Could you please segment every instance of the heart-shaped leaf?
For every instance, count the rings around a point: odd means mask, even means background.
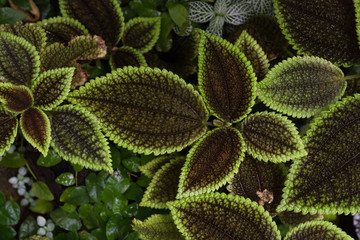
[[[131,47],[127,46],[119,47],[116,51],[112,52],[112,54],[110,58],[110,65],[112,69],[112,70],[116,70],[117,68],[121,68],[127,66],[135,66],[133,67],[147,66],[147,64],[144,56],[137,50]]]
[[[27,87],[23,86],[18,86],[8,83],[4,83],[0,82],[0,102],[3,103],[3,106],[7,111],[17,113],[22,112],[27,109],[33,105],[33,96],[31,92]]]
[[[42,200],[45,200],[50,201],[54,200],[54,197],[52,193],[48,187],[44,182],[39,181],[34,183],[33,182],[31,190],[34,194],[37,197]]]
[[[162,166],[163,166],[170,161],[173,157],[169,155],[164,155],[166,156],[161,156],[156,158],[144,165],[143,166],[139,166],[139,170],[146,176],[150,178],[154,177],[154,176],[158,170],[160,170]]]
[[[205,133],[208,113],[200,96],[191,85],[187,85],[183,79],[165,70],[154,69],[143,67],[138,68],[126,67],[110,73],[105,77],[98,78],[75,91],[69,94],[69,101],[84,107],[94,114],[100,122],[103,130],[110,139],[120,146],[126,147],[136,152],[148,154],[152,153],[159,154],[177,151],[182,149],[195,141]]]
[[[245,147],[242,137],[239,131],[234,128],[218,128],[209,132],[196,143],[189,152],[180,177],[179,188],[177,198],[179,199],[183,197],[200,194],[201,193],[208,193],[216,190],[232,179],[234,175],[238,170],[240,164],[244,157]]]
[[[331,106],[329,111],[323,112],[320,117],[316,118],[312,123],[304,139],[305,145],[308,155],[300,159],[295,159],[291,167],[288,179],[285,184],[283,199],[277,211],[291,211],[315,214],[343,213],[347,214],[350,213],[354,214],[358,211],[360,204],[360,200],[356,193],[360,191],[360,178],[358,172],[360,165],[360,122],[360,95],[358,94],[353,97],[349,97]]]
[[[6,112],[0,106],[0,155],[1,157],[4,153],[4,152],[9,150],[11,145],[14,141],[17,134],[18,122],[18,120],[12,115]]]
[[[317,57],[309,56],[303,57],[294,57],[283,61],[270,70],[265,79],[258,84],[258,89],[257,93],[259,97],[265,104],[271,108],[291,116],[300,118],[311,117],[332,103],[336,102],[344,93],[346,86],[346,82],[343,78],[343,72],[337,67],[328,61]]]

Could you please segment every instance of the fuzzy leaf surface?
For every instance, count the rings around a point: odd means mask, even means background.
[[[56,108],[51,111],[52,140],[51,145],[62,158],[76,164],[89,168],[97,170],[105,170],[109,172],[112,172],[110,152],[107,141],[101,132],[99,124],[95,117],[80,107],[69,105],[65,105]]]
[[[164,155],[166,156],[161,156],[156,158],[152,160],[146,164],[142,166],[139,166],[140,171],[146,176],[150,178],[154,177],[154,176],[158,170],[159,170],[167,163],[172,159],[175,158],[169,155]]]
[[[0,102],[2,103],[4,108],[8,111],[17,113],[25,110],[33,105],[33,97],[31,91],[27,87],[23,86],[19,86],[8,83],[4,83],[0,82]]]
[[[295,159],[291,167],[288,179],[285,184],[283,199],[277,211],[293,211],[305,214],[309,212],[313,214],[317,213],[321,214],[336,213],[355,214],[360,206],[360,201],[357,194],[360,190],[360,181],[358,171],[360,164],[360,123],[360,95],[358,94],[353,97],[348,97],[331,106],[329,111],[323,112],[320,117],[316,118],[311,125],[304,139],[305,147],[309,155],[300,159]]]
[[[200,91],[210,109],[212,114],[221,119],[230,122],[235,122],[239,121],[243,118],[250,112],[251,108],[254,104],[255,94],[254,94],[256,78],[251,64],[246,58],[244,54],[240,52],[237,48],[225,40],[203,32],[200,42],[199,53],[199,72],[198,74]]]
[[[13,116],[0,107],[0,155],[1,157],[4,153],[4,152],[9,150],[11,145],[14,141],[17,134],[18,124],[18,120]]]
[[[292,211],[285,211],[279,213],[279,218],[283,224],[289,225],[293,227],[300,224],[300,223],[304,223],[308,221],[317,220],[317,219],[320,220],[321,216],[317,214],[314,215],[308,214],[303,215],[300,211],[300,213],[296,213]]]
[[[287,59],[272,68],[264,80],[258,84],[258,89],[257,93],[259,97],[265,104],[271,108],[291,116],[301,118],[311,117],[322,110],[330,104],[336,102],[343,94],[346,88],[346,81],[343,79],[344,75],[340,69],[328,61],[317,57],[309,56],[303,57],[295,57]]]
[[[131,47],[127,46],[123,46],[112,52],[112,54],[110,58],[110,65],[112,70],[116,70],[118,68],[122,68],[126,66],[135,66],[133,67],[147,66],[146,60],[144,56],[137,50]]]
[[[240,164],[244,157],[245,147],[242,136],[239,131],[234,128],[218,128],[209,132],[196,143],[189,152],[180,177],[179,188],[177,198],[178,198],[205,193],[212,192],[218,189],[231,179],[238,170]]]
[[[275,222],[273,222],[268,212],[256,203],[242,197],[217,193],[210,193],[208,194],[203,194],[182,199],[174,202],[168,203],[175,223],[182,234],[188,239],[204,240],[207,239],[222,239],[226,240],[237,239],[252,239],[256,240],[271,239],[281,240],[280,233],[277,228]]]
[[[154,69],[143,67],[138,68],[126,67],[110,73],[105,77],[97,78],[69,95],[69,101],[84,107],[94,114],[100,121],[102,129],[110,139],[120,146],[126,147],[136,152],[148,154],[152,153],[161,154],[178,151],[192,143],[206,132],[206,122],[208,118],[208,113],[201,97],[195,90],[176,75],[165,70]]]

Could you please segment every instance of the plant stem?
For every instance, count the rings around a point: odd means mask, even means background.
[[[349,80],[359,78],[360,80],[360,74],[353,74],[355,75],[350,75],[346,76],[343,78],[341,79],[344,80]]]
[[[38,181],[37,177],[36,176],[27,162],[26,160],[26,163],[25,163],[28,170],[31,174],[33,178],[37,181]]]
[[[27,159],[25,159],[25,164],[28,170],[31,174],[33,178],[37,181],[38,181],[38,180],[35,174],[32,170],[30,166],[27,161]],[[24,156],[24,151],[23,142],[24,138],[25,137],[21,136],[21,140],[20,153],[22,156],[22,157],[26,158]]]
[[[78,171],[75,170],[75,184],[77,188],[78,186]]]

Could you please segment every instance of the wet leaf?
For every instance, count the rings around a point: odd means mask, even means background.
[[[0,166],[4,167],[13,168],[19,168],[25,165],[26,164],[26,160],[23,155],[22,155],[18,152],[14,152],[10,154],[8,153],[3,155],[0,161]]]
[[[62,159],[54,150],[50,149],[48,152],[47,156],[41,155],[40,156],[37,161],[37,164],[38,166],[49,167],[56,165],[62,161]]]
[[[0,225],[13,225],[17,224],[20,218],[20,209],[17,203],[13,201],[8,201],[3,204],[5,205],[0,207]]]
[[[35,196],[39,198],[39,199],[51,201],[54,200],[54,197],[47,185],[43,182],[39,181],[32,184],[32,188],[31,189]]]
[[[54,180],[58,183],[64,186],[70,186],[75,184],[75,179],[73,174],[69,172],[66,172],[61,174]]]
[[[78,231],[81,227],[82,225],[79,219],[79,217],[77,213],[75,212],[70,213],[63,210],[59,208],[50,213],[50,216],[53,221],[60,227],[68,231]]]
[[[21,224],[19,230],[19,238],[21,239],[29,237],[36,234],[37,232],[38,226],[36,221],[32,216],[28,216]]]

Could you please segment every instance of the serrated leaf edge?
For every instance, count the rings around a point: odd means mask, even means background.
[[[145,58],[143,54],[137,50],[129,46],[123,46],[117,49],[120,50],[125,50],[125,51],[130,53],[134,55],[140,66],[142,66],[147,67],[148,65]],[[111,54],[109,63],[112,71],[116,70],[117,68],[115,64],[113,58],[113,54],[112,56]]]
[[[42,27],[48,24],[54,24],[63,23],[76,26],[79,30],[80,28],[82,32],[83,30],[83,34],[81,35],[88,35],[89,33],[85,26],[82,24],[77,20],[73,18],[64,16],[56,16],[58,17],[54,17],[46,19],[45,19],[36,23],[39,27]]]

